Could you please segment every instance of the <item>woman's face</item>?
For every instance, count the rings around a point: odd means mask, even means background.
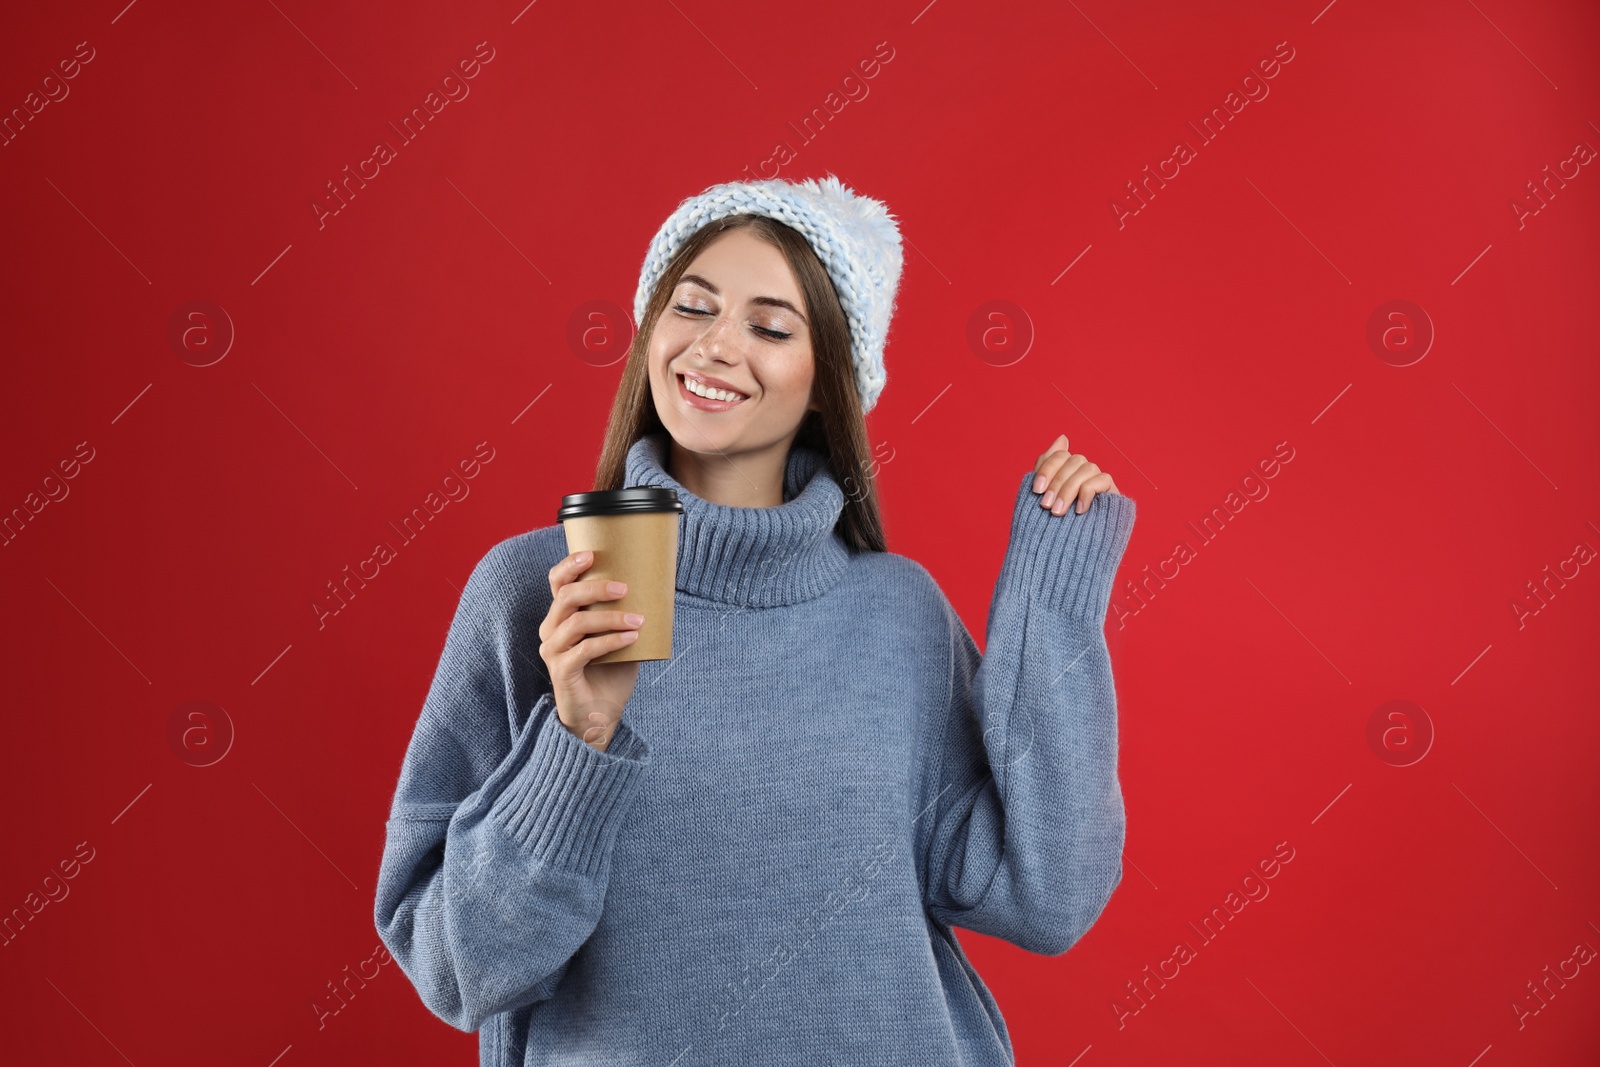
[[[692,452],[728,455],[774,448],[786,453],[808,408],[821,409],[811,401],[814,367],[812,342],[801,289],[780,250],[741,227],[727,232],[708,245],[689,265],[655,325],[648,354],[649,377],[658,416],[677,444]],[[706,400],[690,393],[685,378],[741,395],[734,403]]]

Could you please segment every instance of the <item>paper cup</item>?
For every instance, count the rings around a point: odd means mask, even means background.
[[[645,616],[637,641],[594,658],[590,663],[671,660],[679,533],[683,505],[675,490],[666,487],[637,486],[622,489],[564,495],[557,517],[563,527],[569,554],[588,550],[593,553],[593,563],[580,574],[577,580],[614,580],[626,583],[629,591],[621,598],[603,600],[579,609],[632,612]]]

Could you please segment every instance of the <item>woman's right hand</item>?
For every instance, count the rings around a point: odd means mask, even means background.
[[[593,552],[571,553],[550,569],[549,576],[553,604],[539,628],[540,654],[548,669],[558,716],[568,729],[601,752],[607,748],[637,683],[640,661],[590,664],[593,659],[634,642],[644,617],[613,610],[580,610],[581,606],[619,598],[626,594],[626,584],[598,579],[575,580],[593,561]]]

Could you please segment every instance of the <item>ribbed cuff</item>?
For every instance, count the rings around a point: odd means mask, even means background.
[[[1085,514],[1076,513],[1076,497],[1060,517],[1040,505],[1041,495],[1031,491],[1037,472],[1032,470],[1022,478],[1015,504],[1011,532],[1011,550],[1021,555],[1011,562],[1022,567],[1032,596],[1042,601],[1048,608],[1097,625],[1104,623],[1117,569],[1131,535],[1136,513],[1135,501],[1125,495],[1097,492]]]
[[[536,862],[591,878],[603,867],[641,775],[650,764],[650,746],[624,722],[619,722],[606,752],[600,752],[574,734],[559,720],[551,694],[542,692],[509,759],[526,759],[490,807],[490,816],[510,834]]]

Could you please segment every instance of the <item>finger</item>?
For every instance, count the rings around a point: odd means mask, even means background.
[[[578,664],[586,665],[594,659],[609,652],[632,644],[639,637],[639,630],[628,630],[617,632],[605,633],[585,638],[565,654],[575,658]]]
[[[627,613],[617,610],[582,610],[574,612],[554,629],[554,637],[550,642],[557,655],[576,645],[588,635],[614,631],[636,630],[644,624],[644,616],[636,613]]]
[[[1079,515],[1086,512],[1090,506],[1095,495],[1100,492],[1104,492],[1110,481],[1109,475],[1102,472],[1084,481],[1078,490],[1076,511]]]
[[[1070,470],[1075,458],[1071,453],[1063,450],[1048,453],[1041,459],[1034,485],[1036,492],[1044,491],[1048,496],[1048,490],[1059,481],[1064,470]],[[1043,502],[1044,506],[1048,507],[1050,502]]]
[[[1053,486],[1054,498],[1050,506],[1053,513],[1059,515],[1064,514],[1085,480],[1100,473],[1098,467],[1081,455],[1074,455],[1074,461]]]
[[[1075,513],[1084,514],[1090,506],[1095,495],[1103,491],[1110,478],[1103,471],[1084,480],[1077,488],[1075,493],[1064,496],[1064,501],[1076,499]]]
[[[593,559],[592,552],[585,550],[570,554],[559,561],[550,569],[548,576],[552,597],[556,595],[562,585],[570,581],[590,565]]]
[[[589,580],[560,582],[556,586],[551,607],[539,629],[541,639],[548,640],[551,633],[584,605],[608,599],[615,599],[627,594],[627,584],[605,579],[587,579]]]
[[[1088,461],[1080,454],[1066,454],[1055,468],[1050,478],[1047,489],[1040,500],[1041,506],[1051,509],[1062,499],[1069,480]]]
[[[585,680],[585,671],[592,660],[613,650],[632,644],[639,637],[637,628],[588,635],[564,648],[556,648],[554,641],[540,646],[540,654],[550,666],[550,676],[558,692],[563,688],[570,690],[582,686]]]
[[[627,591],[626,583],[603,579],[591,579],[567,583],[558,590],[550,611],[540,627],[541,639],[549,640],[573,617],[587,613],[584,606],[625,596]]]
[[[1033,485],[1033,491],[1037,493],[1042,492],[1047,486],[1057,464],[1053,461],[1048,471],[1045,466],[1047,460],[1069,451],[1068,440],[1065,434],[1061,434],[1051,445],[1036,461],[1035,469],[1037,473]]]
[[[628,588],[625,582],[597,578],[571,582],[561,587],[557,594],[557,602],[567,609],[572,610],[582,606],[606,600],[615,599],[625,596]]]

